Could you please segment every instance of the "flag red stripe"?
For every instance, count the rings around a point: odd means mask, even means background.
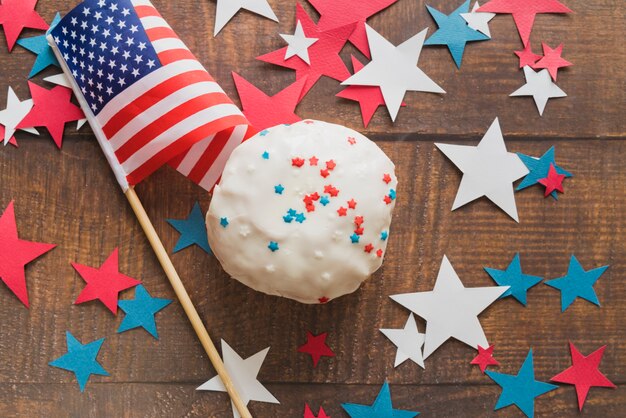
[[[190,50],[184,49],[171,49],[173,50],[168,50],[158,53],[159,60],[161,61],[162,65],[166,65],[178,61],[187,59],[191,59],[196,60],[196,58]]]
[[[174,31],[170,28],[164,27],[157,27],[151,28],[146,30],[146,33],[151,42],[153,42],[162,39],[170,38],[174,38],[178,39],[178,37]]]
[[[153,7],[144,5],[140,5],[134,7],[139,18],[142,18],[151,16],[162,17],[158,11]]]
[[[187,177],[194,182],[199,183],[217,158],[229,139],[235,127],[219,132],[211,142]]]

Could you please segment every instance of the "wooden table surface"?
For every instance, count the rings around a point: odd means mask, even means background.
[[[431,290],[443,255],[448,256],[466,286],[486,286],[494,284],[482,267],[504,268],[519,251],[525,273],[551,278],[564,276],[571,253],[587,268],[611,265],[595,286],[601,308],[580,299],[561,314],[559,292],[542,284],[529,291],[527,308],[509,297],[491,306],[480,318],[488,339],[495,344],[500,373],[515,373],[532,347],[537,378],[544,381],[570,366],[569,340],[586,354],[607,343],[601,369],[617,385],[626,383],[626,254],[625,243],[626,167],[624,7],[620,0],[565,0],[573,15],[539,15],[530,39],[537,53],[543,40],[552,46],[565,42],[564,56],[575,65],[560,72],[558,84],[570,96],[549,102],[543,117],[539,117],[532,99],[507,97],[525,82],[513,50],[522,48],[511,16],[497,16],[491,23],[493,40],[468,45],[461,70],[456,69],[446,48],[424,48],[419,66],[448,92],[445,96],[411,92],[394,125],[382,108],[364,131],[357,104],[333,97],[341,88],[335,80],[322,79],[299,105],[298,115],[345,124],[373,138],[395,162],[400,181],[392,231],[384,265],[359,291],[323,306],[309,306],[255,292],[226,276],[215,258],[194,247],[172,257],[215,341],[223,338],[245,357],[272,346],[259,377],[282,404],[250,403],[254,417],[301,417],[305,401],[316,410],[321,404],[332,418],[345,417],[340,402],[371,404],[384,380],[390,381],[394,407],[422,411],[422,416],[445,417],[523,416],[515,407],[493,412],[500,388],[469,363],[476,351],[456,341],[448,342],[427,360],[425,371],[409,362],[394,370],[395,348],[377,329],[403,326],[407,312],[388,298],[388,294]],[[19,148],[7,147],[0,151],[0,208],[14,199],[19,233],[23,239],[56,243],[58,247],[26,267],[31,309],[27,310],[5,286],[0,287],[0,416],[231,417],[231,408],[226,394],[194,390],[215,374],[177,302],[158,315],[159,341],[140,330],[116,334],[122,315],[113,316],[100,302],[72,305],[84,284],[69,262],[98,266],[115,247],[120,247],[120,271],[142,280],[153,296],[175,297],[88,127],[79,132],[68,124],[62,150],[58,151],[46,132],[40,138],[18,133]],[[280,24],[242,12],[213,39],[214,2],[203,0],[154,0],[155,5],[233,99],[238,99],[230,74],[234,70],[272,95],[293,81],[294,73],[253,59],[284,45],[277,33],[291,33],[294,27],[295,1],[270,0]],[[510,151],[539,156],[555,144],[559,163],[575,175],[565,183],[566,193],[557,201],[545,199],[539,186],[515,194],[521,222],[517,224],[484,198],[451,213],[451,207],[461,175],[432,144],[437,141],[475,144],[498,115]],[[166,223],[166,218],[185,218],[197,199],[206,211],[210,196],[167,167],[162,169],[137,188],[167,248],[172,249],[179,235]],[[106,337],[99,359],[111,376],[94,376],[81,394],[73,374],[47,365],[66,351],[65,330],[85,342]],[[370,24],[396,45],[425,27],[436,28],[422,0],[402,0],[370,20]],[[0,39],[0,104],[10,84],[22,99],[28,95],[26,77],[35,57],[18,46],[10,55]],[[623,417],[626,399],[622,386],[615,390],[591,389],[583,414],[589,417]],[[578,416],[574,387],[565,386],[536,400],[538,417]],[[310,357],[295,350],[305,341],[305,331],[329,332],[328,343],[338,355],[312,368]],[[67,12],[75,1],[41,0],[37,8],[49,23],[57,10]],[[437,0],[430,4],[448,13],[457,7],[460,0]],[[347,45],[342,54],[347,63],[355,49]],[[45,86],[40,75],[34,81]]]

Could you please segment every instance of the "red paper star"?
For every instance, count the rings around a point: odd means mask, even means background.
[[[116,248],[106,260],[100,268],[96,268],[75,263],[71,264],[87,284],[75,300],[75,304],[78,304],[98,299],[115,315],[117,310],[119,292],[135,286],[141,283],[141,282],[119,272],[118,261],[118,249]]]
[[[323,333],[316,336],[314,336],[311,332],[307,331],[307,342],[303,345],[298,348],[298,352],[310,354],[312,358],[313,362],[313,367],[316,367],[319,361],[322,356],[333,357],[335,356],[335,353],[327,346],[325,341],[327,337],[327,333]]]
[[[8,143],[16,147],[18,147],[18,145],[15,136],[12,136],[9,140],[9,142]],[[5,127],[1,125],[0,126],[0,139],[4,138],[5,132]]]
[[[308,48],[310,66],[297,55],[285,60],[285,54],[287,47],[282,48],[273,52],[257,57],[259,60],[296,70],[296,79],[299,80],[308,75],[302,94],[301,92],[300,99],[308,92],[321,76],[327,76],[340,81],[347,79],[350,74],[339,54],[355,27],[355,23],[323,32],[311,19],[301,5],[297,4],[296,16],[302,25],[306,37],[319,39]]]
[[[13,201],[11,201],[0,218],[0,278],[28,309],[29,303],[26,284],[25,271],[25,265],[54,248],[55,244],[49,244],[27,241],[18,238],[17,228],[15,218]]]
[[[250,122],[256,129],[261,130],[266,129],[281,124],[286,124],[298,122],[302,119],[294,113],[295,108],[300,101],[303,89],[307,81],[306,77],[300,79],[273,96],[269,96],[233,71],[232,75],[241,101],[244,114]]]
[[[487,367],[491,365],[498,366],[500,363],[493,358],[493,353],[495,346],[490,344],[487,350],[478,345],[478,354],[471,362],[470,364],[479,365],[481,372],[484,374]]]
[[[481,12],[488,12],[495,13],[512,14],[520,36],[525,47],[528,44],[530,35],[534,22],[536,14],[543,13],[568,13],[573,12],[557,0],[491,0],[476,11]]]
[[[534,53],[532,51],[530,43],[525,46],[523,50],[518,51],[514,51],[515,55],[517,55],[519,59],[519,68],[523,68],[524,66],[528,66],[533,67],[538,60],[542,58],[542,56]]]
[[[77,106],[70,102],[72,90],[62,86],[57,86],[50,90],[41,87],[34,83],[29,82],[29,87],[34,104],[32,109],[20,123],[17,128],[25,128],[43,126],[47,128],[51,135],[56,145],[60,149],[62,144],[64,127],[66,122],[76,121],[85,117],[83,111]]]
[[[318,25],[321,30],[329,30],[338,28],[345,25],[356,24],[354,31],[348,40],[367,57],[370,58],[370,52],[365,29],[365,23],[368,18],[395,3],[398,0],[369,0],[365,1],[353,0],[309,0],[309,3],[317,10],[320,15],[320,19]]]
[[[15,44],[17,39],[24,28],[30,28],[34,29],[47,30],[49,26],[38,13],[34,10],[37,0],[2,0],[0,6],[0,25],[3,25],[8,47],[10,53]]]
[[[550,381],[575,385],[578,399],[579,410],[582,410],[584,404],[588,393],[591,387],[604,387],[615,388],[616,386],[603,374],[598,370],[606,345],[601,347],[587,356],[582,355],[574,345],[570,341],[569,345],[572,359],[572,364],[569,368],[553,377]]]
[[[559,192],[563,193],[563,188],[562,184],[564,179],[565,179],[566,175],[562,174],[558,174],[553,164],[551,162],[549,169],[547,177],[538,180],[538,182],[546,187],[544,197],[548,196],[555,190]]]
[[[302,418],[330,418],[330,416],[326,415],[326,414],[324,410],[320,405],[319,411],[317,417],[310,408],[308,404],[305,404],[304,417]]]
[[[542,69],[547,68],[553,80],[556,81],[558,69],[572,65],[572,63],[562,58],[561,56],[563,48],[563,44],[559,45],[557,48],[553,49],[544,43],[542,43],[544,57],[539,60],[536,64],[534,64],[533,68],[538,69]]]

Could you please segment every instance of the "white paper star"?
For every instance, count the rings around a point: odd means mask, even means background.
[[[67,78],[64,73],[58,74],[46,77],[44,80],[53,84],[62,86],[72,89],[71,84]],[[86,118],[77,120],[77,130],[81,130],[82,126],[86,124],[87,120]]]
[[[223,340],[221,340],[222,351],[224,364],[233,381],[235,387],[242,400],[246,405],[251,401],[256,401],[279,404],[279,401],[257,380],[257,376],[270,347],[263,350],[244,360]],[[219,376],[216,376],[197,388],[198,390],[227,392]],[[239,418],[240,416],[233,403],[232,408],[234,417]]]
[[[305,35],[300,21],[298,20],[294,35],[280,34],[280,35],[288,44],[288,46],[285,55],[285,60],[295,55],[301,58],[305,62],[310,65],[310,60],[308,52],[308,48],[316,42],[318,41],[318,38],[307,38]]]
[[[489,345],[477,316],[509,288],[508,286],[498,286],[465,288],[454,270],[447,257],[444,255],[433,291],[420,292],[392,295],[391,298],[427,321],[423,357],[425,359],[450,338],[454,338],[476,349],[478,345],[485,347]]]
[[[542,115],[549,98],[556,98],[565,97],[568,95],[554,83],[547,69],[543,69],[538,72],[526,65],[523,69],[526,80],[526,84],[514,92],[509,95],[512,96],[533,96],[536,105],[540,115]]]
[[[409,359],[424,368],[424,361],[422,355],[422,347],[424,343],[424,334],[418,332],[417,326],[414,315],[410,314],[403,329],[379,329],[397,348],[394,366],[395,368],[405,361]]]
[[[269,5],[267,0],[217,0],[214,36],[216,36],[221,30],[232,18],[240,9],[245,9],[249,11],[278,22],[278,19]]]
[[[14,135],[17,126],[31,110],[33,106],[33,99],[28,99],[21,102],[11,87],[9,85],[7,96],[7,106],[4,110],[0,111],[0,125],[5,126],[5,134],[3,140],[3,144],[6,146],[9,142],[10,138]],[[32,134],[39,135],[39,132],[34,128],[23,128],[22,130]]]
[[[452,208],[454,210],[480,197],[485,196],[503,210],[516,221],[519,222],[512,183],[527,174],[528,170],[516,153],[507,152],[506,148],[497,117],[477,146],[456,145],[435,143],[435,145],[464,173]]]
[[[445,93],[445,91],[427,76],[417,65],[428,28],[424,30],[396,47],[366,24],[366,30],[371,53],[372,61],[362,69],[341,84],[346,85],[355,85],[376,86],[380,87],[392,120],[395,120],[406,91],[420,91],[438,93]]]
[[[490,38],[491,38],[490,31],[488,23],[495,17],[495,13],[479,12],[475,12],[480,6],[478,2],[475,2],[471,12],[469,13],[460,13],[461,17],[467,22],[469,27],[482,33]]]

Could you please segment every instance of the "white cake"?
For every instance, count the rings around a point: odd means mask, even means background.
[[[323,303],[356,290],[383,262],[396,195],[397,181],[393,163],[375,143],[359,133],[343,126],[310,120],[289,125],[282,125],[263,131],[237,147],[229,158],[220,182],[215,188],[207,217],[207,227],[210,246],[226,272],[236,279],[254,289],[268,294],[286,297],[305,303]]]

